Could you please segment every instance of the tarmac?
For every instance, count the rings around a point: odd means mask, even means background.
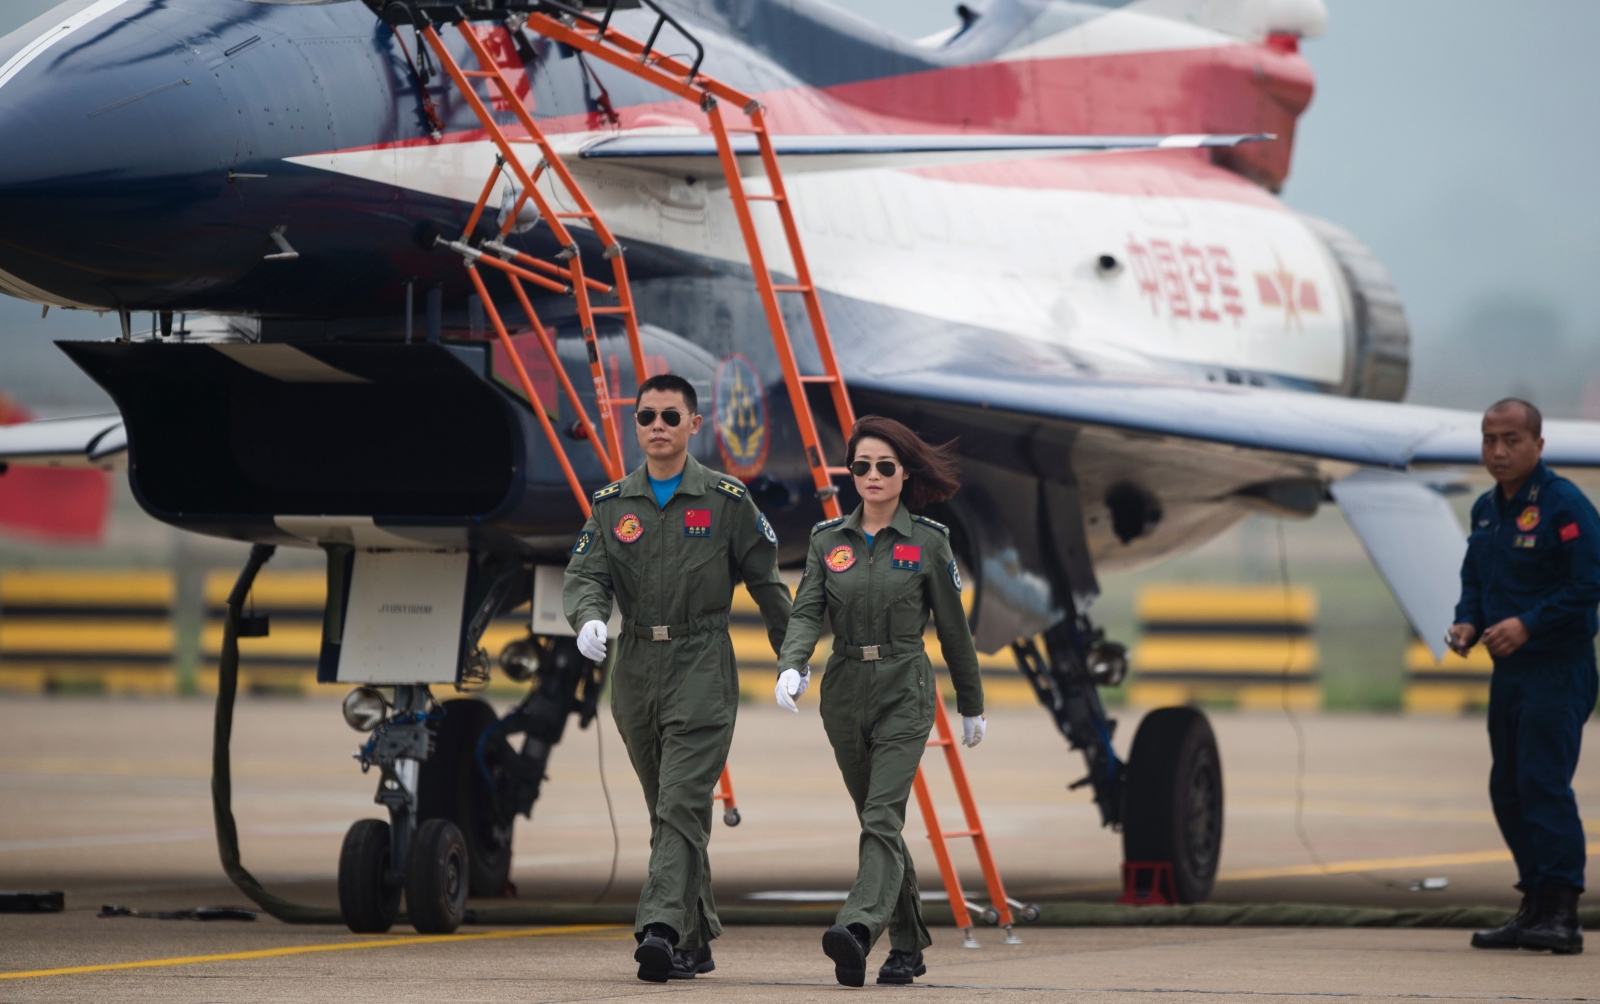
[[[65,889],[66,913],[0,916],[0,1000],[612,1000],[685,992],[732,1000],[804,1001],[841,993],[819,948],[821,926],[854,874],[855,824],[809,696],[798,716],[754,703],[743,707],[730,762],[743,823],[717,827],[711,850],[719,902],[727,907],[805,906],[820,918],[806,927],[730,926],[716,946],[718,970],[691,983],[649,985],[634,980],[629,927],[599,924],[464,928],[454,937],[421,937],[398,925],[388,936],[356,936],[337,926],[290,927],[273,920],[201,922],[95,917],[104,902],[148,910],[249,903],[226,882],[217,859],[209,804],[210,702],[200,699],[29,698],[0,700],[0,888]],[[1488,755],[1482,718],[1214,712],[1228,791],[1223,864],[1213,903],[1331,903],[1406,909],[1515,904],[1514,875],[1486,802]],[[1047,927],[1018,925],[1021,946],[1002,945],[1000,930],[978,927],[979,950],[963,949],[959,930],[935,927],[928,974],[914,989],[867,987],[862,993],[912,992],[942,998],[1127,1000],[1148,995],[1431,997],[1470,999],[1600,999],[1600,960],[1472,951],[1462,930],[1203,927]],[[278,894],[332,906],[338,844],[352,819],[381,814],[371,800],[375,782],[348,758],[357,743],[331,700],[242,698],[236,715],[234,803],[246,866]],[[1114,901],[1119,890],[1120,836],[1103,828],[1087,792],[1066,790],[1084,771],[1042,710],[1001,708],[991,712],[988,740],[963,755],[1008,892],[1021,902]],[[518,821],[514,870],[519,902],[629,904],[642,881],[649,848],[644,803],[615,731],[603,716],[599,733],[569,728],[531,821]],[[906,825],[925,895],[936,899],[942,887],[916,810]],[[1600,820],[1600,767],[1587,761],[1574,782],[1581,807]],[[939,763],[925,760],[946,829],[957,828],[959,811]],[[983,887],[969,846],[954,848],[968,890]],[[614,838],[597,756],[602,750],[620,854],[609,890]],[[1118,749],[1127,750],[1139,712],[1123,710]],[[1410,884],[1432,876],[1449,879],[1443,891],[1410,892]]]

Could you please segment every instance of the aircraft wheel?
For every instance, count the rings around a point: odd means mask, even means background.
[[[356,933],[383,933],[391,928],[399,911],[401,887],[389,879],[391,852],[390,826],[385,820],[363,819],[354,823],[347,832],[341,852],[338,876],[338,889],[341,914],[349,929]]]
[[[434,752],[422,765],[419,778],[418,819],[424,821],[436,818],[448,819],[459,829],[469,852],[469,894],[475,897],[497,897],[506,889],[511,867],[511,824],[499,827],[492,784],[478,763],[478,743],[484,732],[499,720],[494,710],[486,702],[472,698],[443,702],[444,716],[437,726]]]
[[[468,891],[468,851],[460,830],[447,819],[429,819],[419,826],[410,851],[405,883],[406,904],[410,921],[417,932],[429,934],[446,934],[454,932],[463,921]]]
[[[1223,826],[1223,791],[1219,751],[1209,722],[1199,710],[1185,707],[1155,709],[1143,719],[1134,740],[1124,783],[1123,828],[1124,860],[1132,862],[1171,862],[1177,902],[1185,904],[1203,902],[1210,894],[1218,868]]]

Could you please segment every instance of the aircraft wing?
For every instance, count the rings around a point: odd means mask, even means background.
[[[24,466],[110,466],[121,461],[127,448],[127,439],[121,415],[112,414],[84,417],[40,420],[0,427],[0,463]]]
[[[789,135],[773,136],[773,145],[786,174],[826,171],[923,168],[968,163],[1059,157],[1065,155],[1122,151],[1224,147],[1272,139],[1270,133],[1125,136],[914,134]],[[708,163],[714,171],[718,148],[710,134],[679,134],[638,134],[586,140],[571,153],[580,161],[619,164],[669,175],[706,174]],[[755,136],[736,133],[731,139],[744,175],[757,171],[760,164]]]

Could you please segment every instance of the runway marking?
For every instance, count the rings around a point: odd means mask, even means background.
[[[1365,859],[1302,865],[1238,870],[1219,874],[1218,881],[1237,881],[1273,878],[1357,873],[1363,871],[1412,869],[1507,862],[1513,859],[1508,849],[1487,851],[1389,858]],[[1588,854],[1600,854],[1600,843],[1587,845]]]
[[[34,978],[231,961],[244,961],[315,953],[432,944],[547,936],[623,929],[618,925],[569,925],[563,926],[463,934],[402,936],[367,941],[326,943],[194,956],[178,957],[11,972],[0,972],[0,980]]]

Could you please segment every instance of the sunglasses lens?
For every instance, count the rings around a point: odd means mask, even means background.
[[[680,424],[681,418],[681,413],[676,410],[670,409],[662,411],[661,416],[664,422],[670,427],[676,427]]]
[[[859,477],[863,477],[867,475],[871,468],[871,464],[866,461],[855,461],[850,466],[850,470],[853,476]]]
[[[652,409],[642,409],[636,412],[636,420],[641,427],[648,427],[654,423],[656,416],[656,412]]]
[[[674,409],[668,409],[658,412],[654,409],[641,409],[636,412],[636,419],[641,427],[648,427],[654,423],[658,415],[668,427],[677,427],[682,419],[682,414]]]

